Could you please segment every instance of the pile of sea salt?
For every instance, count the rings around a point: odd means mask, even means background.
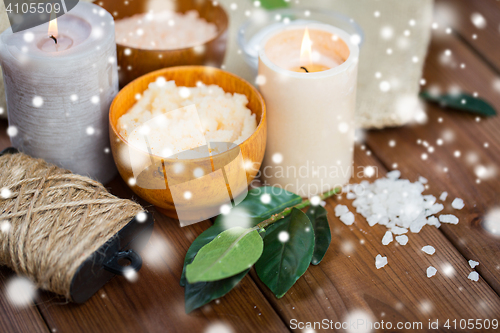
[[[377,179],[372,184],[365,180],[358,184],[346,185],[347,199],[354,199],[353,205],[358,213],[365,217],[370,227],[378,224],[386,226],[389,230],[384,237],[383,244],[387,246],[393,239],[393,235],[399,235],[395,238],[401,245],[405,245],[408,237],[397,237],[401,235],[406,234],[409,230],[414,233],[418,233],[426,224],[439,228],[442,223],[458,224],[459,219],[452,214],[440,215],[438,219],[435,215],[444,209],[443,204],[436,202],[437,198],[432,195],[423,195],[427,179],[420,177],[418,181],[413,183],[406,179],[399,179],[401,173],[396,170],[387,174],[386,178]],[[334,212],[344,224],[351,225],[354,221],[354,216],[345,205],[337,205]],[[463,208],[463,201],[456,198],[452,208],[459,209]],[[445,199],[448,193],[444,192],[439,199]]]

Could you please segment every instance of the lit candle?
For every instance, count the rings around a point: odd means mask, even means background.
[[[5,83],[11,140],[14,147],[32,156],[41,158],[79,174],[89,176],[102,182],[106,182],[112,179],[116,173],[109,146],[108,121],[109,107],[118,90],[118,79],[116,59],[116,47],[114,35],[114,22],[112,16],[102,8],[90,3],[80,2],[66,14],[45,24],[16,33],[9,29],[0,35],[0,57]]]
[[[352,170],[354,139],[354,120],[358,54],[358,46],[350,42],[350,35],[339,29],[328,25],[311,23],[306,26],[298,25],[286,27],[267,36],[263,42],[259,55],[259,74],[257,81],[266,102],[268,113],[268,138],[262,180],[268,184],[281,187],[305,197],[310,197],[344,184],[349,180]]]

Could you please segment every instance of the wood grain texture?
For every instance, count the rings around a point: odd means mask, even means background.
[[[229,198],[226,184],[230,184],[233,198],[244,192],[257,173],[264,157],[267,135],[267,125],[266,106],[261,95],[251,84],[235,75],[215,68],[202,66],[179,66],[156,71],[141,77],[122,89],[111,105],[109,117],[111,148],[120,176],[127,181],[132,178],[137,178],[136,185],[132,187],[133,191],[148,202],[160,208],[166,215],[176,218],[176,208],[183,207],[178,195],[175,204],[172,184],[176,185],[193,180],[193,171],[200,167],[206,176],[210,174],[210,182],[202,181],[192,182],[189,189],[195,196],[186,204],[189,208],[189,213],[183,208],[183,220],[190,219],[197,221],[219,215],[219,208]],[[179,86],[195,87],[200,81],[207,85],[216,84],[226,92],[244,94],[248,100],[247,106],[256,117],[257,125],[255,132],[238,146],[216,154],[201,158],[192,159],[167,158],[142,152],[128,144],[126,140],[120,133],[117,126],[119,118],[129,110],[137,101],[135,97],[138,93],[142,94],[148,87],[151,82],[155,82],[158,77],[163,77],[168,81],[173,80]],[[146,161],[151,164],[138,175],[136,169],[142,166],[139,161]],[[155,170],[162,170],[167,175],[168,181],[163,177]],[[180,162],[183,169],[182,172],[175,171]],[[238,164],[231,169],[231,165],[233,160]],[[252,168],[244,167],[250,161]],[[202,193],[201,198],[195,198],[198,193]],[[225,175],[220,170],[223,166]]]
[[[463,0],[436,0],[435,19],[441,24],[440,31],[443,32],[445,28],[451,27],[461,40],[466,43],[485,61],[500,75],[500,37],[499,23],[500,21],[500,3],[495,0],[479,0],[475,1]],[[484,17],[486,25],[484,28],[480,28],[473,24],[472,17],[473,14],[479,14]]]
[[[50,332],[50,330],[47,326],[35,305],[24,307],[16,307],[10,302],[6,294],[6,289],[8,281],[15,277],[15,273],[8,268],[4,267],[0,267],[0,284],[1,288],[0,297],[0,331],[5,332]]]
[[[153,71],[168,67],[188,65],[204,65],[220,67],[224,59],[228,35],[228,16],[223,8],[211,1],[181,0],[173,0],[172,3],[176,11],[183,13],[190,10],[196,10],[203,19],[216,25],[218,31],[216,36],[210,40],[198,46],[198,48],[193,47],[170,50],[148,50],[128,47],[119,43],[117,45],[117,59],[119,67],[120,88],[139,77]],[[113,15],[116,20],[147,12],[156,6],[164,6],[168,8],[168,4],[161,4],[157,1],[149,0],[130,0],[126,2],[113,0],[102,0],[96,2]]]
[[[362,310],[374,321],[390,321],[395,325],[397,321],[423,322],[425,326],[429,320],[439,319],[443,324],[446,319],[463,318],[496,318],[500,312],[500,299],[484,279],[474,282],[466,278],[472,270],[465,259],[453,246],[439,230],[431,226],[425,226],[419,234],[408,232],[409,241],[407,245],[401,246],[394,241],[387,246],[382,245],[381,241],[387,229],[383,226],[370,227],[362,216],[355,213],[355,223],[351,226],[344,225],[334,214],[334,209],[337,204],[346,204],[353,213],[352,201],[340,196],[327,200],[328,218],[332,232],[332,243],[322,262],[317,266],[311,266],[283,298],[278,300],[259,280],[253,271],[252,276],[285,323],[290,323],[291,318],[306,322],[319,321],[325,318],[335,321],[347,321],[355,310]],[[386,169],[364,150],[357,147],[355,151],[355,177],[350,181],[355,184],[365,178],[359,178],[360,166],[375,166],[379,178],[385,174]],[[377,254],[388,257],[388,265],[377,270],[375,266],[375,258]],[[436,254],[429,256],[420,250],[425,245],[435,246]],[[437,275],[427,279],[426,268],[433,265],[438,271]],[[403,173],[402,177],[415,181],[415,175]],[[367,179],[373,181],[375,177]]]
[[[444,110],[433,104],[427,104],[428,124],[375,132],[368,132],[367,143],[379,159],[389,168],[395,162],[403,173],[411,177],[421,174],[430,180],[432,194],[438,195],[443,191],[448,191],[447,212],[455,214],[462,220],[457,226],[443,225],[441,230],[467,259],[478,260],[481,264],[476,268],[495,290],[500,294],[500,239],[486,232],[481,225],[488,211],[500,205],[500,180],[498,176],[500,161],[500,117],[482,118],[476,123],[476,116],[458,111]],[[446,92],[450,87],[457,87],[468,93],[478,92],[479,96],[489,101],[500,112],[500,94],[491,84],[496,75],[463,44],[453,36],[432,43],[424,74],[427,83],[426,88],[437,87]],[[495,170],[494,176],[476,183],[479,178],[476,173],[478,165]],[[455,197],[462,198],[467,206],[460,211],[451,209],[450,204]],[[451,50],[453,59],[449,64],[443,65],[440,60],[445,49]],[[417,140],[425,141],[436,150],[430,154],[425,146],[417,144]],[[397,142],[395,148],[389,148],[388,143],[391,139]],[[465,70],[453,65],[462,63],[466,64]],[[437,144],[438,138],[444,141],[442,147]],[[425,152],[428,157],[425,161],[420,157]],[[461,154],[459,158],[454,156],[456,150]],[[444,167],[448,168],[448,172],[444,172]]]
[[[88,301],[82,305],[68,304],[48,293],[42,295],[43,301],[39,306],[40,310],[50,327],[60,332],[204,332],[211,324],[223,323],[236,332],[287,332],[286,327],[260,292],[250,277],[245,277],[236,288],[223,298],[187,315],[184,309],[184,289],[179,284],[185,254],[193,239],[210,225],[209,221],[182,228],[177,221],[171,219],[150,208],[155,220],[155,227],[152,238],[145,249],[141,252],[144,262],[137,281],[133,283],[123,278],[115,277],[110,282]],[[112,193],[121,197],[131,197],[132,193],[121,179],[110,184]]]

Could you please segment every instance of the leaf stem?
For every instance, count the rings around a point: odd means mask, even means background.
[[[305,199],[300,203],[294,206],[286,208],[280,213],[278,213],[263,221],[259,223],[256,227],[260,229],[264,229],[276,222],[282,219],[290,214],[293,208],[301,209],[311,205],[310,199]],[[324,200],[328,198],[341,192],[341,187],[337,187],[333,189],[324,193],[319,196],[320,200]]]

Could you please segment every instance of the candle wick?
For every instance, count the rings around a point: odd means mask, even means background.
[[[309,72],[306,67],[302,67],[304,66],[300,67],[302,69],[307,73],[309,73]]]
[[[53,39],[56,45],[58,43],[57,38],[52,35],[50,35],[49,38]]]

